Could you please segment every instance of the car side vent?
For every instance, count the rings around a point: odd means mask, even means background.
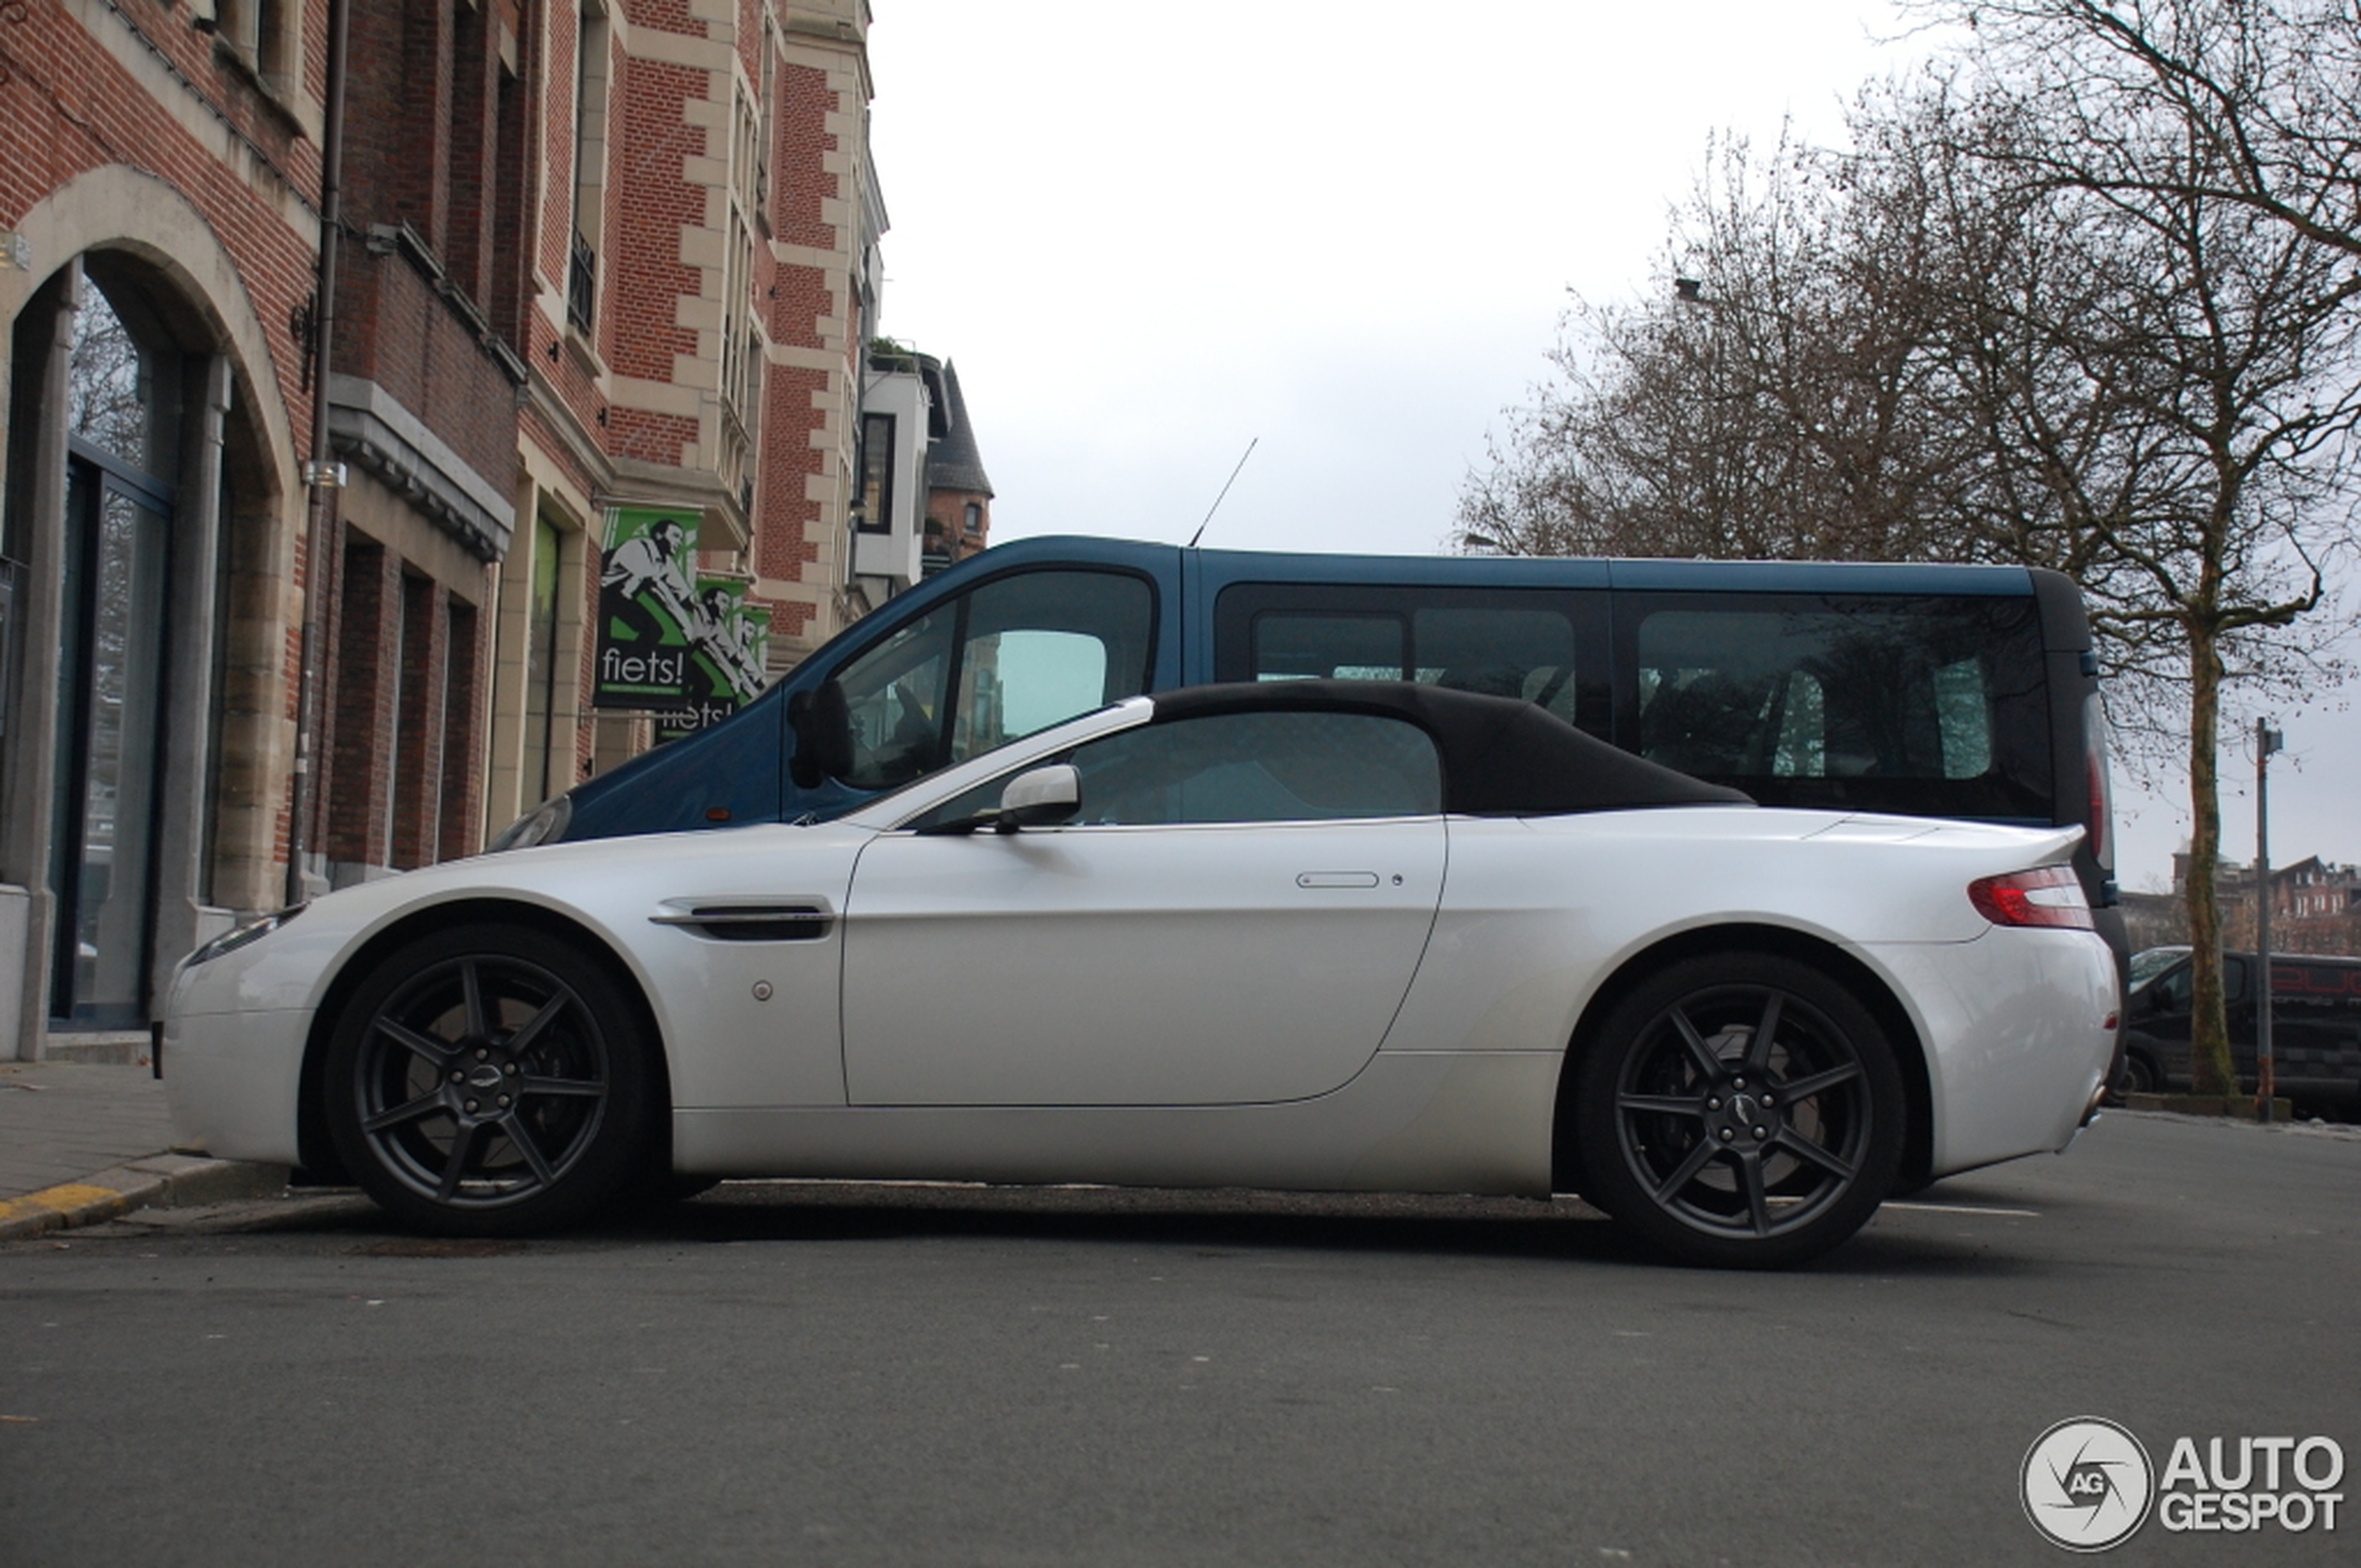
[[[744,901],[671,900],[665,903],[663,913],[651,916],[651,923],[684,928],[698,936],[714,941],[750,942],[811,942],[824,939],[834,928],[835,913],[824,898],[794,898],[779,900]]]

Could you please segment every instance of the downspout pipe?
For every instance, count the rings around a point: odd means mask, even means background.
[[[296,750],[291,793],[284,903],[291,906],[305,901],[304,861],[310,847],[310,820],[315,810],[316,758],[322,707],[320,671],[326,631],[326,600],[332,574],[328,567],[330,522],[344,473],[331,457],[329,382],[341,232],[340,202],[350,0],[329,0],[320,236],[312,349],[313,365],[310,455],[304,467],[308,508],[304,606],[298,680]]]

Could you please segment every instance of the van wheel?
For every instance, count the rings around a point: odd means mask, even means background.
[[[1872,1015],[1848,989],[1814,967],[1779,955],[1751,953],[1701,955],[1673,964],[1645,981],[1609,1012],[1579,1065],[1575,1112],[1590,1197],[1644,1243],[1681,1260],[1723,1267],[1779,1267],[1815,1256],[1853,1235],[1892,1190],[1904,1147],[1904,1096],[1893,1048]]]
[[[2143,1057],[2134,1053],[2127,1053],[2113,1087],[2115,1095],[2119,1097],[2136,1093],[2157,1093],[2158,1081],[2155,1068]]]
[[[508,1235],[564,1226],[608,1204],[642,1165],[652,1123],[650,1047],[634,1022],[639,1011],[602,969],[563,942],[537,931],[499,925],[470,925],[425,936],[383,957],[355,992],[338,1021],[325,1059],[325,1120],[338,1155],[362,1189],[406,1226],[445,1235]]]

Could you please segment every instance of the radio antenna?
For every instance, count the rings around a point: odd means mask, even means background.
[[[1197,529],[1185,547],[1193,549],[1196,547],[1207,526],[1259,442],[1259,436],[1252,439]]]

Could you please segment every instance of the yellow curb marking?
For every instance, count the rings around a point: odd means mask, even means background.
[[[83,1183],[59,1184],[13,1200],[0,1201],[0,1223],[32,1215],[49,1213],[71,1216],[125,1202],[124,1195],[113,1190]]]

